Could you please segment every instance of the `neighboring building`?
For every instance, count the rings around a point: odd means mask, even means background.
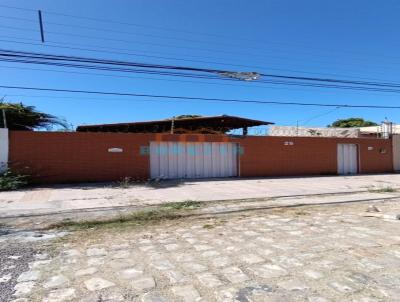
[[[381,125],[377,126],[361,127],[360,130],[360,135],[363,137],[372,137],[387,138],[394,134],[400,134],[400,125],[393,124],[392,122],[383,122]]]
[[[270,126],[269,129],[268,135],[273,136],[287,136],[310,137],[351,137],[355,138],[359,137],[382,138],[388,138],[394,134],[400,134],[400,125],[396,125],[390,122],[385,121],[381,125],[355,128],[341,128],[319,127],[311,127],[289,126]]]
[[[269,130],[268,135],[273,136],[288,136],[311,137],[348,137],[353,138],[360,137],[360,130],[357,128],[327,128],[307,127],[285,126],[270,126]]]

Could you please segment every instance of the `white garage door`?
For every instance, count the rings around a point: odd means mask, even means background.
[[[201,142],[150,142],[150,162],[151,178],[175,179],[180,178],[200,178],[223,177],[232,177],[238,175],[238,154],[237,143]]]
[[[356,144],[338,144],[337,151],[338,173],[339,174],[343,175],[350,174],[357,174],[358,172],[358,148]]]

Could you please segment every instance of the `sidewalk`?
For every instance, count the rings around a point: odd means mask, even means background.
[[[285,178],[201,180],[181,182],[167,181],[152,185],[134,185],[128,188],[117,187],[110,184],[68,185],[55,186],[0,193],[0,218],[22,215],[54,213],[92,209],[127,207],[142,207],[169,202],[176,202],[188,200],[207,201],[266,198],[274,198],[278,197],[340,193],[365,192],[388,188],[400,188],[400,175],[394,174],[387,174],[383,175],[343,176],[309,177]]]

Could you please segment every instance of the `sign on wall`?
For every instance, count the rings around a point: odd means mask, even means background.
[[[109,147],[108,152],[113,153],[119,153],[123,152],[123,149],[121,148],[110,148]]]

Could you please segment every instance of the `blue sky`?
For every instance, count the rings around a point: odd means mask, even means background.
[[[44,45],[33,45],[25,43],[41,44],[36,12],[0,7],[0,44],[3,49],[32,51],[143,62],[282,74],[353,79],[366,78],[396,82],[400,75],[400,41],[398,37],[400,2],[392,0],[351,1],[225,0],[189,0],[79,1],[75,0],[61,1],[44,0],[40,1],[1,0],[0,4],[28,9],[42,9],[47,41]],[[110,73],[75,70],[0,62],[0,85],[12,85],[177,95],[227,98],[350,104],[387,105],[399,105],[399,95],[392,93],[370,92],[250,83],[226,83],[222,81],[188,79],[131,74],[127,79],[116,73]],[[356,116],[380,122],[385,118],[398,122],[400,110],[347,109],[249,104],[159,100],[155,102],[144,99],[46,93],[0,89],[0,93],[10,101],[20,101],[66,119],[73,125],[161,119],[181,114],[217,115],[222,114],[237,115],[274,122],[280,125],[293,125],[324,126],[336,119]],[[56,45],[129,53],[127,54],[105,53],[52,47]],[[54,13],[112,20],[132,25],[96,21],[53,14]],[[146,57],[146,55],[181,59],[162,59]],[[252,67],[238,67],[225,64],[247,65]],[[59,71],[77,72],[90,74],[64,73]],[[100,30],[90,30],[82,27],[94,27]],[[204,62],[183,61],[195,60]]]

